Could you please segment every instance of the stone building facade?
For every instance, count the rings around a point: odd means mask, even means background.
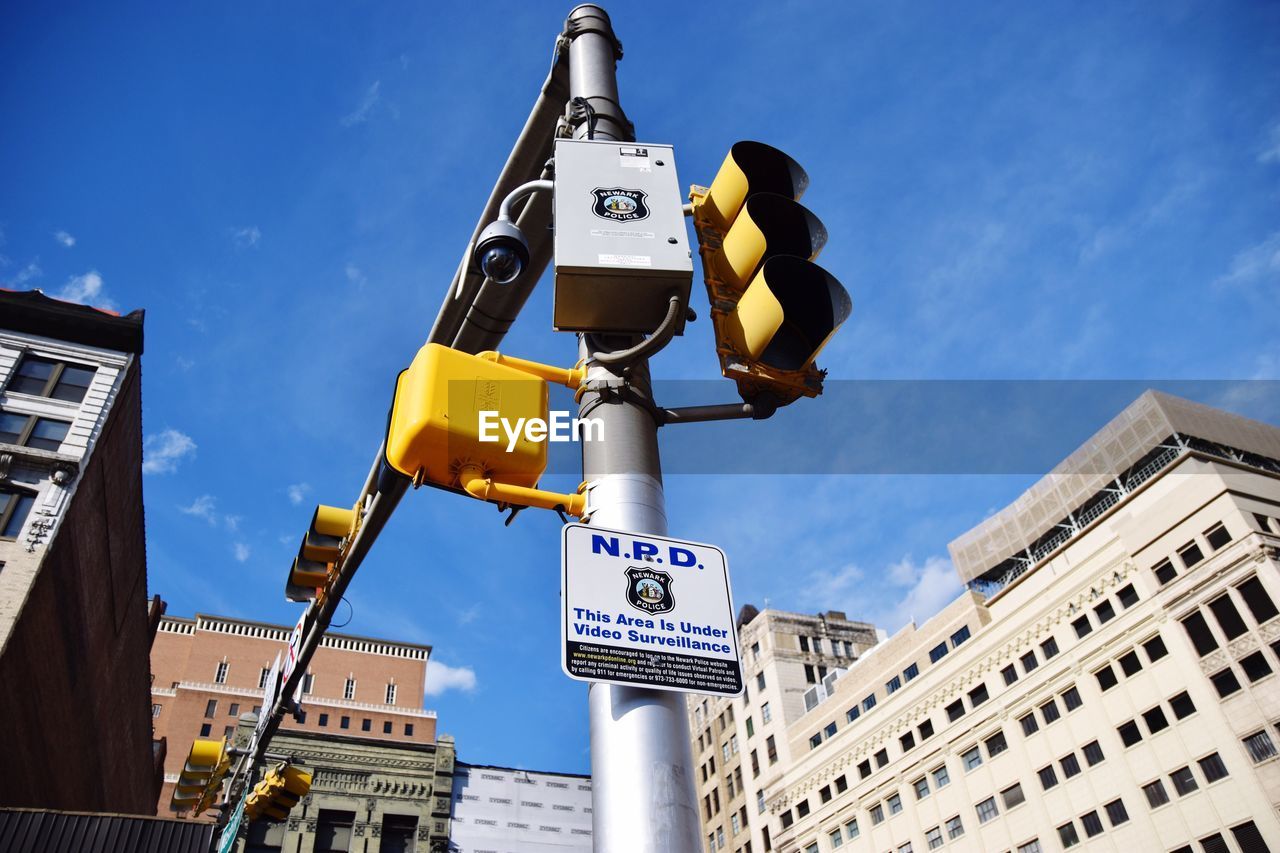
[[[587,853],[592,850],[592,789],[590,776],[532,771],[524,769],[457,762],[453,780],[450,853],[567,853],[572,850]]]
[[[141,372],[144,315],[138,310],[126,316],[52,299],[38,292],[0,291],[0,686],[0,730],[7,733],[0,787],[0,805],[153,815],[160,782],[148,710],[148,658],[152,627],[147,606],[146,561],[142,495]],[[75,772],[53,772],[74,755]]]
[[[953,561],[968,590],[930,621],[904,628],[837,679],[826,699],[786,728],[791,760],[767,785],[757,808],[764,827],[726,843],[727,849],[786,853],[960,851],[1142,851],[1255,853],[1280,847],[1280,428],[1149,391],[1014,503],[950,545]]]
[[[740,848],[746,839],[765,830],[765,822],[758,807],[767,785],[777,780],[793,760],[786,727],[823,699],[837,678],[876,645],[879,635],[871,623],[848,620],[843,612],[804,614],[743,606],[737,620],[746,689],[740,698],[689,696],[687,704],[696,776],[695,781],[707,844],[715,849]]]

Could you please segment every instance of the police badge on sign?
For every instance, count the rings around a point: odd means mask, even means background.
[[[619,222],[639,221],[649,217],[650,213],[646,203],[647,193],[643,191],[616,187],[614,188],[597,188],[592,191],[594,201],[592,213],[601,218]]]
[[[675,604],[671,589],[673,583],[670,573],[649,568],[629,567],[625,573],[628,579],[627,600],[632,607],[649,614],[658,614],[673,611]]]

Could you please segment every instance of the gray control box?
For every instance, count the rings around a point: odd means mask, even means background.
[[[561,139],[555,142],[554,240],[555,266],[553,327],[558,331],[650,333],[666,316],[670,295],[679,295],[687,306],[693,270],[680,189],[671,145]],[[685,318],[681,311],[675,334],[682,334]]]

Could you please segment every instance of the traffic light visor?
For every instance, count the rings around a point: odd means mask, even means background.
[[[805,207],[790,197],[773,193],[756,193],[748,198],[725,235],[721,246],[711,257],[715,275],[733,290],[741,292],[750,282],[757,268],[762,262],[779,255],[789,255],[811,260],[816,258],[826,243],[827,231],[821,221]]]
[[[778,149],[763,143],[752,141],[739,141],[732,146],[709,189],[704,204],[709,224],[722,231],[732,223],[748,196],[762,192],[775,193],[797,201],[802,196],[809,182],[806,172],[793,158]]]
[[[789,256],[780,256],[766,260],[725,322],[725,332],[729,342],[740,355],[769,367],[786,371],[802,370],[811,365],[830,337],[851,313],[851,300],[846,290],[834,277],[812,262]]]

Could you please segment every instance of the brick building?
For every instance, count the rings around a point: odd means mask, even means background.
[[[198,737],[233,737],[240,715],[261,710],[264,683],[278,653],[285,651],[292,628],[283,626],[197,614],[193,619],[162,618],[152,652],[152,713],[157,734],[167,736],[171,745],[165,767],[165,783],[157,804],[161,813],[170,813],[171,792],[192,740]],[[314,655],[302,684],[303,720],[285,717],[280,735],[296,732],[329,735],[366,742],[433,747],[436,743],[436,713],[421,708],[430,647],[329,633]]]
[[[0,291],[0,685],[0,730],[5,733],[4,773],[0,774],[0,806],[153,814],[159,782],[148,709],[148,656],[152,629],[146,603],[146,566],[141,474],[142,455],[140,358],[143,348],[143,312],[124,315],[51,299],[38,292]],[[65,772],[68,756],[74,756],[74,772]]]

